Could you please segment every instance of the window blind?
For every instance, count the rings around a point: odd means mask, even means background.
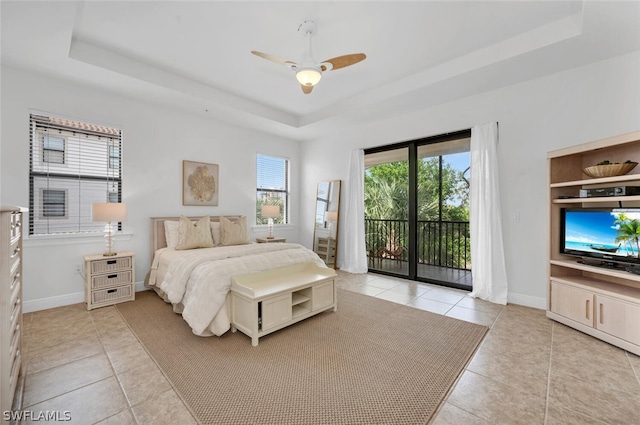
[[[262,216],[262,205],[278,205],[280,208],[280,216],[274,219],[274,223],[289,223],[289,160],[284,158],[275,157],[258,154],[256,160],[257,168],[256,172],[257,180],[256,224],[267,224],[268,218]]]
[[[29,235],[67,234],[102,231],[105,224],[91,221],[91,204],[97,202],[121,202],[122,186],[122,130],[87,123],[40,115],[30,114],[30,165],[29,182],[30,188]],[[122,226],[118,222],[118,230]]]

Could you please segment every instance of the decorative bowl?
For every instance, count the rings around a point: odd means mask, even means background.
[[[596,165],[584,168],[583,171],[585,174],[593,178],[609,177],[616,176],[625,175],[637,166],[638,162],[628,162],[626,163],[611,164],[601,165]]]

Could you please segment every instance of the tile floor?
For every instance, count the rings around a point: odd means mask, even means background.
[[[339,272],[339,287],[463,320],[491,326],[489,333],[432,422],[437,425],[468,424],[640,424],[640,357],[631,354],[547,319],[543,311],[512,305],[503,307],[467,297],[466,292],[372,274],[352,275]],[[196,422],[171,386],[112,306],[87,312],[83,304],[24,314],[26,375],[23,397],[23,411],[71,413],[71,424],[187,424]],[[22,423],[43,423],[27,420]]]

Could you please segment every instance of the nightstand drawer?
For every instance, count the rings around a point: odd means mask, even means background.
[[[114,273],[95,276],[92,277],[92,289],[98,289],[108,287],[116,286],[124,284],[132,283],[132,272],[129,270],[125,271],[114,272]]]
[[[132,257],[120,257],[118,258],[106,258],[102,260],[91,261],[91,274],[101,273],[132,268]]]
[[[114,288],[92,291],[91,295],[93,304],[110,303],[119,300],[126,300],[133,299],[133,285],[127,285]]]

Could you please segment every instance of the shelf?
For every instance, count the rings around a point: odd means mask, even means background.
[[[640,195],[635,195],[633,196],[623,196],[601,197],[567,198],[557,199],[553,199],[551,203],[558,204],[565,204],[586,203],[584,202],[593,203],[619,202],[640,201]]]
[[[635,274],[627,271],[594,266],[579,263],[575,260],[550,260],[550,264],[553,265],[594,273],[601,275],[619,278],[631,281],[640,282],[640,275]],[[556,277],[557,275],[551,276]]]
[[[625,182],[630,181],[636,181],[640,180],[640,174],[628,174],[626,175],[600,178],[569,181],[549,184],[550,188],[556,188],[567,187],[580,186],[613,183]]]
[[[310,298],[307,296],[303,295],[299,293],[293,293],[292,296],[292,306],[295,306],[304,302],[309,301]]]
[[[294,305],[292,311],[292,316],[294,319],[301,316],[305,315],[311,312],[311,309],[303,306],[301,305]]]

